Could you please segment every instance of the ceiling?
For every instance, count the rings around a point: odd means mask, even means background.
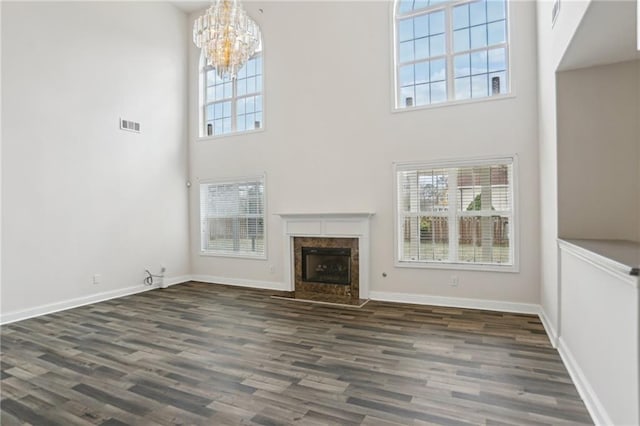
[[[640,59],[637,43],[637,32],[636,23],[637,17],[636,2],[630,1],[599,1],[593,0],[589,6],[569,46],[566,51],[558,69],[562,71]]]

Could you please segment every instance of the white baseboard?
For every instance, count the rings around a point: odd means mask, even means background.
[[[164,288],[178,284],[181,284],[192,280],[192,279],[191,275],[183,275],[185,276],[172,277],[163,279],[163,283],[162,288]]]
[[[374,300],[415,304],[440,306],[461,308],[480,309],[513,313],[539,314],[539,305],[513,302],[509,302],[490,300],[435,296],[409,293],[382,292],[378,291],[371,291],[369,295],[370,299]]]
[[[564,364],[567,369],[576,388],[595,424],[596,425],[612,425],[614,424],[609,415],[597,396],[593,389],[562,337],[558,338],[558,351]]]
[[[190,280],[214,284],[220,284],[252,288],[273,290],[282,291],[288,291],[288,288],[285,283],[279,282],[262,281],[234,278],[214,276],[204,275],[192,275]]]
[[[558,345],[558,335],[556,329],[552,324],[547,315],[541,306],[539,312],[539,317],[548,336],[553,347],[557,349]]]
[[[107,291],[53,303],[39,306],[32,308],[0,314],[0,325],[3,325],[39,316],[53,313],[77,307],[121,297],[143,292],[159,288],[157,285],[151,286],[141,284],[139,285]],[[178,277],[165,278],[165,286],[167,286],[189,281],[190,276],[182,276]]]

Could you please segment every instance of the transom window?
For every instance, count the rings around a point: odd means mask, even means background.
[[[202,91],[203,103],[201,136],[215,136],[259,129],[263,127],[263,77],[262,52],[258,51],[239,71],[235,79],[226,78],[222,79],[217,74],[215,68],[208,66],[203,67]]]
[[[397,210],[397,260],[400,266],[441,265],[470,265],[508,269],[514,265],[513,158],[433,164],[400,164],[396,166]]]
[[[395,48],[396,108],[406,108],[460,100],[500,95],[509,92],[507,10],[506,0],[478,0],[470,1],[448,0],[397,0],[395,11]]]

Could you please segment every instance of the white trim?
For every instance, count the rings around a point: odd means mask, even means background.
[[[268,214],[267,199],[267,176],[266,171],[256,175],[241,177],[228,177],[216,179],[199,179],[198,189],[199,229],[200,236],[199,243],[199,256],[205,256],[218,257],[237,258],[251,260],[268,260],[268,231],[267,220]],[[249,252],[237,252],[218,250],[206,250],[202,248],[203,244],[203,214],[202,185],[239,184],[257,181],[262,183],[263,195],[262,199],[263,209],[261,217],[263,221],[263,243],[264,249],[262,254],[253,254]]]
[[[494,272],[519,273],[519,269],[516,265],[506,264],[494,264],[464,263],[448,262],[444,261],[440,262],[436,261],[432,261],[428,262],[424,261],[398,261],[394,262],[394,266],[400,268],[423,269],[434,269],[457,270],[469,270],[483,272]]]
[[[249,134],[260,133],[265,131],[264,127],[260,128],[237,132],[218,135],[206,136],[197,137],[195,141],[198,142],[209,142],[218,141],[225,138],[229,138],[237,136],[244,136]],[[264,114],[263,117],[264,120]]]
[[[184,276],[179,276],[171,278],[164,278],[162,284],[158,287],[162,288],[165,288],[179,284],[182,284],[191,281],[191,275],[182,275]]]
[[[204,283],[226,285],[262,289],[274,290],[281,291],[288,291],[286,284],[281,282],[275,282],[254,280],[248,279],[225,277],[205,275],[191,275],[191,281],[204,282]]]
[[[515,99],[517,96],[513,93],[503,94],[483,97],[475,98],[446,101],[435,103],[402,108],[398,107],[393,107],[390,113],[403,113],[415,111],[419,111],[447,107],[451,107],[484,102],[501,101],[499,100]]]
[[[594,252],[571,243],[564,240],[558,239],[559,251],[569,254],[619,279],[632,287],[637,289],[640,288],[640,280],[636,276],[630,275],[631,268],[628,266]]]
[[[558,335],[557,330],[553,327],[552,323],[541,305],[540,307],[538,315],[545,330],[553,347],[557,349],[558,345]]]
[[[487,310],[511,313],[531,314],[536,315],[541,311],[539,305],[535,304],[501,301],[482,299],[475,299],[427,295],[421,294],[372,291],[369,294],[370,299],[382,301],[426,305]]]
[[[75,298],[63,301],[37,306],[23,310],[4,313],[0,316],[0,324],[3,325],[27,319],[78,307],[126,296],[160,288],[159,285],[148,286],[142,284],[124,288],[112,290]],[[189,281],[191,277],[187,275],[164,279],[163,287],[165,287]]]
[[[557,348],[562,360],[588,411],[596,425],[613,425],[614,423],[594,391],[591,385],[563,339],[561,336],[558,340],[558,346]]]
[[[338,219],[342,218],[347,219],[364,219],[372,217],[375,213],[371,212],[348,212],[344,213],[334,212],[321,212],[319,213],[276,213],[274,214],[281,217],[284,219],[310,219],[322,217],[323,218],[334,218]]]
[[[394,237],[394,266],[402,268],[455,269],[495,272],[520,273],[520,247],[519,200],[519,160],[518,153],[508,155],[484,156],[477,156],[465,158],[455,158],[425,161],[400,161],[392,163],[393,169]],[[511,235],[509,248],[512,262],[508,264],[486,263],[467,263],[452,261],[408,261],[400,259],[400,238],[401,228],[399,206],[398,173],[404,171],[411,171],[419,169],[457,169],[465,167],[484,166],[491,166],[494,165],[504,165],[511,166],[509,170],[509,177],[511,189],[510,193],[512,202],[512,211],[505,215],[509,217],[509,235]],[[442,215],[443,212],[435,212],[434,216],[452,217],[460,218],[459,211],[446,211],[446,215]],[[454,252],[450,247],[450,257]],[[415,216],[412,211],[408,216]]]
[[[220,252],[212,251],[207,251],[201,250],[198,254],[199,256],[204,257],[228,258],[239,259],[255,260],[264,261],[268,260],[266,253],[263,255],[249,255],[241,254],[244,252],[238,252],[240,254],[234,254],[237,252],[228,251],[218,251]]]
[[[444,158],[426,161],[401,161],[393,163],[397,171],[412,170],[416,168],[458,168],[478,166],[497,165],[509,165],[513,163],[517,157],[516,153],[508,155],[496,155],[494,156],[488,155],[468,157],[452,158]]]

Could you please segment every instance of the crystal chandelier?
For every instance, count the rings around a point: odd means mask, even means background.
[[[238,0],[214,0],[214,2],[204,15],[196,19],[193,29],[193,39],[196,46],[203,49],[208,64],[216,69],[218,76],[222,78],[226,77],[235,78],[237,73],[260,46],[260,30],[256,22],[249,18]]]

